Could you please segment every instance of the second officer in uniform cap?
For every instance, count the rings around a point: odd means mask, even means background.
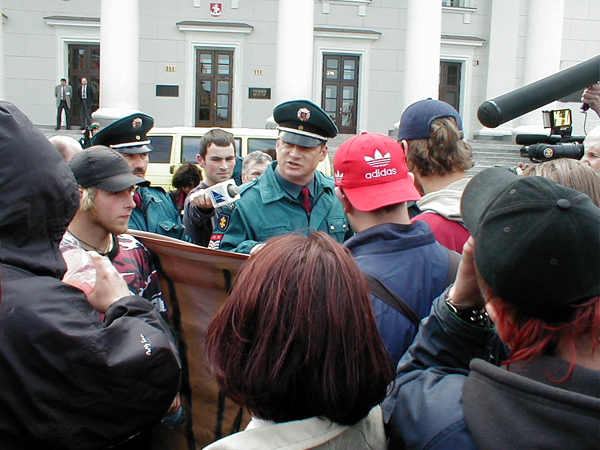
[[[242,187],[241,195],[230,215],[221,216],[211,238],[209,247],[241,253],[250,253],[271,237],[298,231],[307,234],[317,230],[326,232],[339,242],[343,242],[351,233],[341,204],[334,195],[334,181],[316,170],[317,165],[327,157],[327,139],[338,135],[338,129],[329,116],[318,106],[308,100],[295,100],[282,103],[274,109],[273,116],[278,125],[279,134],[276,145],[277,160],[267,167],[262,176]]]
[[[149,154],[152,150],[151,141],[146,134],[154,126],[154,119],[146,114],[138,113],[120,119],[103,128],[92,137],[91,144],[107,146],[116,150],[126,159],[133,174],[144,178],[148,167],[149,159]],[[184,240],[188,240],[181,222],[181,218],[167,194],[161,187],[146,187],[138,186],[134,194],[134,200],[137,206],[132,212],[129,222],[130,229],[150,232]]]

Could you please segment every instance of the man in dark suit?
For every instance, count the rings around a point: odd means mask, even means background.
[[[55,85],[55,94],[57,109],[57,117],[56,130],[60,129],[62,112],[64,109],[66,118],[66,128],[69,129],[70,127],[70,122],[71,100],[73,91],[71,86],[67,84],[66,79],[62,78],[59,85]]]
[[[89,83],[85,77],[81,79],[81,85],[78,89],[78,96],[80,104],[80,111],[81,125],[80,129],[84,129],[92,123],[92,119],[91,115],[92,105],[94,97],[94,92],[92,86],[87,84]]]

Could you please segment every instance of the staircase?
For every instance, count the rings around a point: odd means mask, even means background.
[[[471,176],[489,167],[499,166],[504,167],[514,167],[520,163],[532,163],[526,158],[521,157],[519,152],[520,146],[510,142],[494,140],[486,140],[476,139],[469,141],[473,150],[473,157],[474,167],[466,172]],[[345,141],[355,135],[350,134],[341,134],[336,137],[328,141],[328,151],[330,162],[333,163],[333,156],[338,147]]]

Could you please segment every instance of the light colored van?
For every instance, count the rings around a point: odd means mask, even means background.
[[[147,135],[151,139],[153,150],[149,155],[150,163],[145,177],[155,186],[160,186],[167,190],[171,189],[172,176],[180,165],[184,162],[196,162],[196,156],[198,152],[200,139],[205,133],[214,128],[186,127],[155,127],[150,130]],[[250,152],[275,148],[278,131],[274,129],[224,128],[233,134],[236,145],[237,155],[243,158]],[[317,169],[330,177],[331,173],[329,160],[327,157],[324,162],[320,163]]]

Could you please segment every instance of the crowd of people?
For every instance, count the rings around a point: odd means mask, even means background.
[[[147,134],[154,118],[140,113],[122,118],[96,132],[85,150],[73,138],[46,139],[14,105],[0,101],[0,381],[0,447],[7,450],[38,447],[76,449],[151,449],[148,428],[162,420],[176,425],[183,414],[179,396],[181,363],[156,269],[149,251],[128,230],[152,232],[213,249],[250,254],[235,280],[228,299],[207,327],[205,356],[222,393],[253,416],[245,430],[212,443],[208,449],[598,449],[600,438],[600,126],[587,134],[582,161],[564,158],[529,166],[520,176],[506,168],[489,168],[469,179],[465,171],[473,166],[471,147],[464,137],[461,117],[449,104],[429,98],[410,105],[402,114],[397,139],[366,132],[342,142],[333,158],[333,180],[315,169],[327,156],[327,141],[339,133],[334,121],[317,105],[305,99],[278,104],[272,113],[280,131],[273,157],[257,150],[240,161],[231,132],[216,128],[201,137],[196,164],[184,163],[174,175],[170,193],[144,179],[153,150]],[[233,201],[215,207],[215,188],[237,183]],[[600,83],[586,89],[583,98],[600,117]],[[57,108],[70,96],[63,84],[56,87]],[[36,182],[23,183],[22,173]],[[237,164],[241,179],[234,182]]]

